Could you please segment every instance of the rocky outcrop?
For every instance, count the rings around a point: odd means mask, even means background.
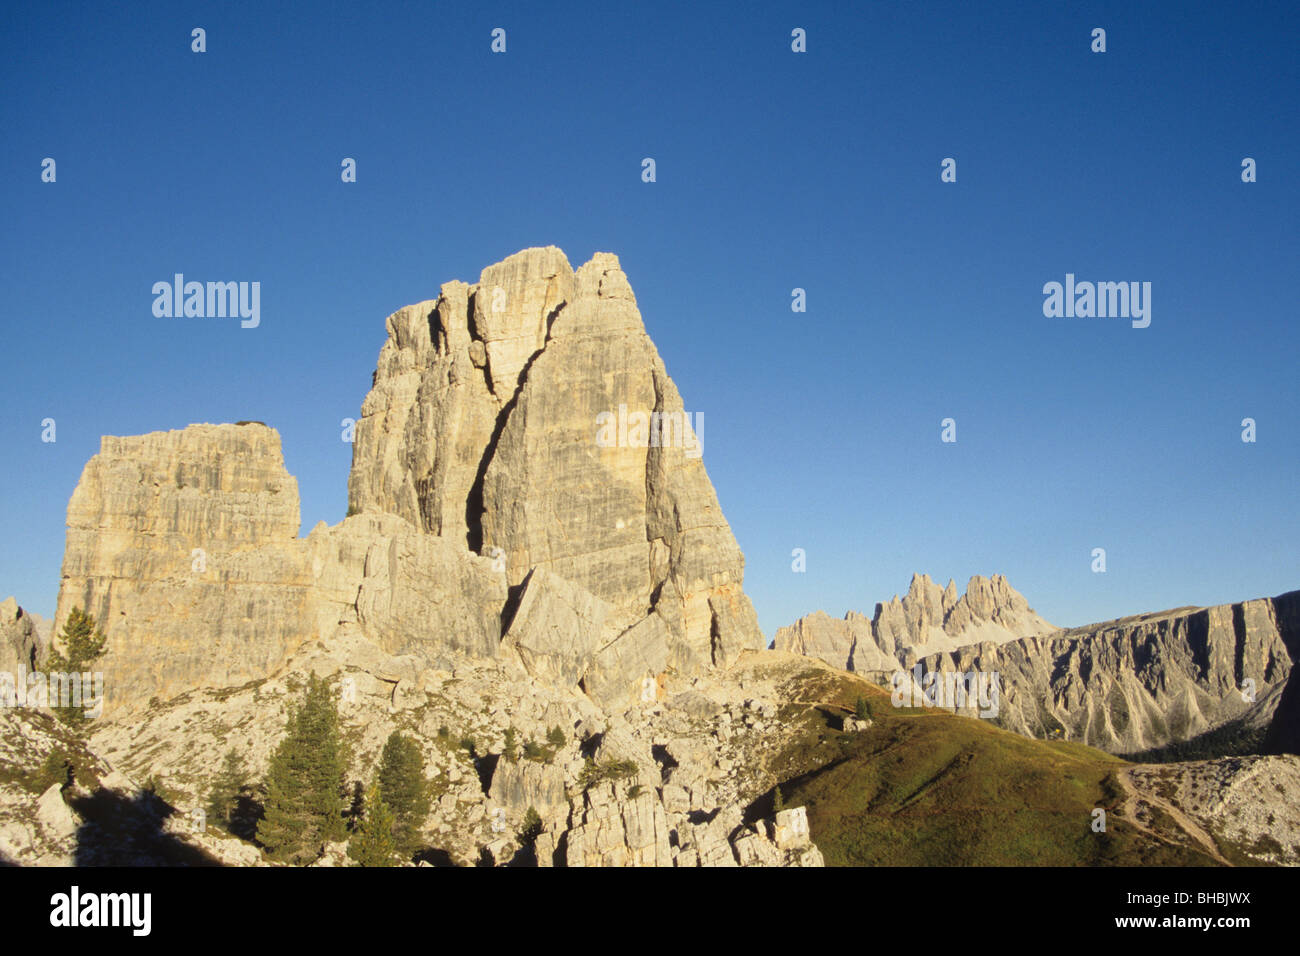
[[[720,808],[694,822],[685,813],[668,813],[663,794],[655,789],[638,788],[636,792],[622,792],[612,783],[586,789],[571,815],[570,825],[560,838],[565,866],[665,866],[690,867],[785,866],[812,867],[825,866],[821,854],[809,837],[805,815],[798,833],[792,832],[789,820],[804,808],[782,811],[775,821],[761,820],[754,825],[744,826],[740,807]],[[538,847],[539,860],[554,852],[552,840],[544,839]]]
[[[483,271],[478,285],[448,282],[437,300],[405,308],[387,319],[388,337],[356,429],[348,520],[300,539],[297,484],[285,469],[277,432],[260,423],[209,425],[102,441],[69,502],[67,541],[55,628],[78,606],[95,616],[107,635],[105,710],[129,709],[200,685],[226,687],[273,674],[299,645],[351,624],[386,653],[432,662],[445,654],[514,660],[538,679],[586,691],[606,708],[629,707],[670,671],[694,675],[764,644],[754,611],[742,589],[743,561],[701,462],[699,437],[644,327],[617,257],[601,253],[576,272],[554,247],[527,250]],[[626,422],[601,438],[602,415],[627,416],[628,408],[654,425],[654,434],[628,440]]]
[[[1300,754],[1300,683],[1294,667],[1280,695],[1264,740],[1263,751],[1270,754]],[[1276,598],[1272,604],[1278,627],[1288,644],[1293,662],[1300,657],[1300,591],[1293,591]]]
[[[520,586],[537,567],[590,593],[606,605],[602,647],[653,613],[667,626],[671,665],[685,672],[734,660],[741,650],[763,646],[753,607],[742,591],[743,557],[730,532],[700,458],[700,437],[643,325],[632,291],[615,255],[599,254],[575,272],[560,249],[528,249],[484,270],[477,284],[446,283],[438,299],[401,310],[387,319],[388,336],[356,430],[349,497],[353,511],[396,513],[429,533],[461,539],[470,550],[503,561],[509,585]],[[630,688],[647,675],[627,673],[617,679]],[[602,437],[602,422],[623,420]],[[643,414],[645,428],[626,427]]]
[[[302,638],[310,579],[298,542],[299,508],[296,482],[285,470],[277,432],[262,424],[194,425],[182,430],[102,439],[100,452],[88,462],[69,503],[67,539],[55,625],[58,634],[72,607],[81,607],[96,618],[108,638],[107,653],[98,663],[106,674],[106,711],[148,700],[153,694],[171,695],[201,683],[232,684],[267,675]]]
[[[256,848],[210,829],[206,832],[194,826],[195,817],[189,813],[169,813],[155,794],[122,774],[81,738],[44,712],[21,707],[0,709],[0,866],[58,866],[257,865],[262,857]]]
[[[833,619],[823,611],[817,611],[776,632],[774,648],[816,658],[834,666],[858,672],[886,671],[895,668],[898,663],[896,659],[880,650],[875,640],[872,619],[851,610],[844,619]]]
[[[909,667],[917,658],[978,643],[1003,643],[1026,637],[1048,634],[1060,630],[1040,617],[1002,575],[971,577],[965,593],[959,595],[952,580],[942,589],[927,575],[915,574],[903,599],[895,595],[889,602],[877,603],[873,619],[851,611],[840,621],[819,611],[777,631],[774,648],[816,657],[834,666],[860,672],[891,670],[900,665]]]
[[[44,657],[45,643],[32,616],[19,607],[15,599],[11,597],[0,603],[0,673],[11,674],[16,682],[20,672],[30,673],[36,670]]]
[[[523,591],[503,644],[503,651],[514,655],[528,672],[550,683],[565,686],[576,686],[585,674],[591,658],[607,638],[612,607],[598,597],[539,566],[531,571],[523,586]]]
[[[356,623],[379,648],[394,654],[416,653],[427,661],[449,652],[490,657],[497,652],[507,585],[490,563],[445,540],[424,534],[394,515],[356,516],[331,529],[321,524],[305,539],[298,539],[299,514],[296,481],[285,471],[277,432],[263,425],[204,425],[128,438],[104,438],[100,452],[87,465],[69,504],[68,537],[56,622],[58,628],[74,606],[95,616],[108,638],[107,653],[97,664],[105,673],[105,712],[132,710],[155,696],[166,698],[198,686],[230,686],[271,675],[302,642],[330,635],[341,623]]]
[[[133,780],[153,780],[179,827],[204,806],[225,754],[234,748],[242,759],[250,784],[262,780],[308,673],[324,678],[337,692],[341,730],[348,746],[347,787],[373,779],[390,732],[398,729],[420,747],[433,801],[419,841],[433,862],[563,865],[822,865],[804,821],[748,813],[779,781],[773,768],[787,742],[775,700],[792,673],[824,666],[784,655],[748,655],[736,680],[731,671],[687,678],[669,674],[662,700],[638,704],[625,715],[605,715],[578,689],[555,686],[530,676],[514,662],[448,655],[442,666],[413,667],[410,657],[385,654],[348,622],[327,637],[301,645],[277,675],[229,689],[198,688],[149,708],[127,721],[95,721],[87,745]],[[46,782],[15,795],[12,818],[5,815],[7,781],[0,778],[0,842],[9,819],[20,819]],[[19,739],[0,749],[23,767],[38,769],[45,757]],[[530,852],[521,837],[530,807],[539,815],[543,828]],[[818,704],[807,699],[792,718],[802,726]],[[203,841],[209,847],[223,832],[209,822]],[[258,848],[230,839],[258,861]],[[328,851],[323,859],[347,863],[346,857]],[[46,714],[28,715],[56,725]]]

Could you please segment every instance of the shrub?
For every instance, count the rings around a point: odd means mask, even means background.
[[[517,837],[521,846],[533,848],[537,839],[541,835],[543,828],[542,821],[536,809],[530,805],[525,814],[522,827],[518,832]]]
[[[598,764],[588,757],[579,776],[579,782],[585,789],[605,781],[614,781],[634,778],[638,772],[638,765],[632,760],[608,760]]]
[[[548,756],[547,752],[538,744],[534,740],[529,740],[525,742],[523,750],[523,758],[535,761],[543,761],[547,760]]]
[[[42,793],[57,782],[62,789],[75,783],[75,772],[72,762],[66,753],[57,749],[47,755],[36,775],[35,781],[37,789]]]

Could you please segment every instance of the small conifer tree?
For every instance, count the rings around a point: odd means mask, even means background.
[[[229,830],[247,783],[246,772],[242,759],[238,752],[232,748],[226,753],[221,767],[212,785],[206,810],[208,821],[219,825]]]
[[[96,626],[95,618],[74,607],[70,612],[59,639],[62,650],[54,646],[50,648],[45,666],[48,674],[61,674],[66,681],[75,675],[82,687],[82,702],[74,704],[69,698],[69,706],[59,706],[59,701],[51,698],[49,705],[59,719],[71,727],[80,728],[87,720],[85,712],[88,702],[87,694],[90,689],[82,679],[82,675],[89,677],[87,667],[105,652],[106,636]]]
[[[393,831],[395,821],[393,814],[383,798],[379,784],[375,781],[366,793],[363,818],[349,841],[348,854],[358,866],[367,867],[393,866],[396,860],[397,846]]]
[[[512,725],[506,728],[504,738],[503,755],[508,762],[513,763],[517,762],[518,754],[516,732]]]
[[[327,684],[312,674],[304,700],[290,715],[285,736],[272,756],[268,776],[264,815],[257,828],[257,839],[274,859],[304,864],[319,855],[323,843],[344,837],[342,788],[345,763],[339,730],[337,708]]]
[[[427,817],[430,809],[429,787],[424,772],[424,757],[417,743],[412,739],[394,731],[387,740],[383,749],[377,783],[384,802],[394,818],[394,831],[397,849],[404,854],[413,853],[417,847],[420,828]]]

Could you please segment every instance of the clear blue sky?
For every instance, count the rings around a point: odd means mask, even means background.
[[[4,220],[0,291],[6,362],[0,381],[0,593],[49,616],[57,594],[68,496],[102,436],[253,418],[276,426],[303,497],[303,528],[343,518],[351,447],[339,440],[340,419],[360,413],[389,313],[526,246],[558,244],[576,267],[598,249],[619,254],[649,329],[690,410],[705,415],[705,463],[748,561],[746,583],[767,633],[818,607],[838,616],[904,590],[914,569],[944,580],[1002,571],[1049,620],[1065,626],[1169,606],[1228,602],[1300,588],[1296,286],[1300,14],[1287,3],[524,4],[419,3],[6,5],[0,17],[0,204]],[[154,318],[150,286],[178,271],[196,279],[261,281],[261,328],[244,331],[236,320]],[[1085,280],[1152,282],[1152,325],[1139,331],[1122,319],[1044,318],[1042,286],[1070,272]],[[341,158],[357,158],[358,183],[340,183]],[[1241,158],[1257,159],[1258,183],[1241,183]],[[958,160],[958,182],[940,183],[942,158]],[[507,53],[490,53],[490,30],[507,29]],[[792,28],[807,29],[808,53],[790,52]],[[957,420],[957,444],[940,443],[942,418]],[[1107,549],[1107,574],[1090,572],[1092,548]],[[208,53],[189,51],[194,26],[206,28]],[[1258,443],[1239,440],[1245,416],[1258,420]],[[1090,52],[1090,31],[1107,29],[1107,53]],[[791,313],[792,288],[807,289],[807,313]],[[39,181],[45,156],[57,159],[57,183]],[[40,442],[44,417],[57,419],[57,443]],[[658,182],[640,181],[645,156],[656,158]],[[791,572],[793,548],[807,550],[807,573]]]

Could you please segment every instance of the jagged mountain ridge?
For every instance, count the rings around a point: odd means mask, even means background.
[[[956,606],[951,582],[935,608],[936,584],[917,574],[906,598],[878,605],[874,620],[852,612],[840,622],[819,612],[777,632],[776,646],[813,656],[888,684],[896,671],[998,673],[1002,692],[996,723],[1031,737],[1061,736],[1119,754],[1151,753],[1232,726],[1240,731],[1216,746],[1236,752],[1262,736],[1272,722],[1300,646],[1300,592],[1230,605],[1177,608],[1067,629],[1055,628],[1039,617],[1002,577],[971,579],[979,587],[970,620],[944,609]],[[946,648],[924,641],[941,619],[951,643]],[[1284,732],[1288,710],[1270,740],[1295,740]]]
[[[841,621],[819,611],[775,632],[774,647],[816,657],[831,665],[858,672],[889,671],[936,652],[952,650],[979,642],[1003,643],[1025,637],[1052,633],[1061,630],[1040,617],[1002,575],[972,576],[964,593],[959,595],[953,579],[942,589],[926,574],[914,574],[907,592],[901,599],[896,593],[890,601],[877,603],[872,619],[851,610]]]

